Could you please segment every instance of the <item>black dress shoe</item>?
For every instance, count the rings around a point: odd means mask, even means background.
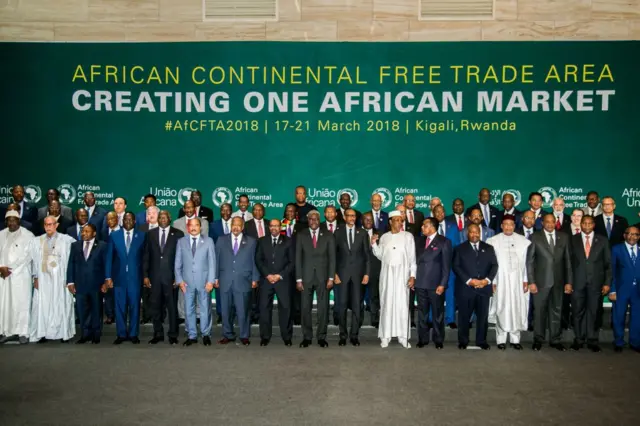
[[[504,344],[498,344],[497,347],[499,350],[504,350],[502,351],[506,350],[506,344],[502,343]]]
[[[291,347],[292,346],[292,342],[291,339],[286,339],[288,340],[284,340],[284,345],[288,347]]]
[[[216,323],[219,324],[221,324],[222,323],[222,319],[221,315],[217,315]]]
[[[70,339],[61,339],[60,343],[66,344],[70,342]]]
[[[467,349],[467,345],[465,344],[458,344],[458,348],[461,350],[465,350]]]
[[[375,321],[377,322],[372,322],[372,326],[376,328],[377,330],[379,327],[379,322]]]
[[[211,340],[210,336],[204,336],[202,340],[203,340],[203,345],[206,346],[211,346]]]
[[[578,351],[583,348],[583,345],[579,343],[575,342],[569,348],[573,351]]]
[[[224,345],[225,345],[230,343],[236,340],[232,340],[225,337],[224,337],[216,342],[219,344]]]
[[[299,346],[301,348],[307,348],[311,343],[311,341],[306,339],[302,341]]]
[[[599,345],[597,344],[588,344],[587,346],[592,352],[597,353],[601,352],[601,349]]]
[[[74,343],[76,344],[83,344],[89,341],[90,339],[86,337],[83,337],[81,338]]]
[[[454,322],[452,322],[446,325],[451,329],[456,329],[458,328],[456,323]]]
[[[640,347],[632,346],[630,344],[630,349],[638,353],[640,353]]]
[[[48,342],[48,339],[44,337],[40,339],[40,341],[39,339],[37,343],[39,344],[43,344]]]
[[[439,350],[443,349],[443,343],[435,343],[435,347],[438,351]]]
[[[416,323],[413,321],[411,321],[411,328],[416,328]]]
[[[621,346],[614,346],[614,352],[617,353],[622,353],[623,351],[623,347]]]
[[[478,346],[483,350],[490,350],[490,348],[491,348],[489,344],[485,343]]]
[[[533,325],[529,325],[527,329],[527,331],[532,332],[534,331],[534,327]]]
[[[358,338],[353,338],[349,340],[353,346],[360,346],[360,343]]]
[[[183,344],[183,346],[190,346],[194,344],[197,344],[197,339],[187,339]]]
[[[260,344],[261,348],[263,346],[267,346],[269,343],[269,339],[261,339]]]
[[[422,348],[429,344],[427,343],[425,343],[421,341],[419,341],[416,346],[418,347],[416,348]]]
[[[333,321],[335,326],[338,326],[339,324],[339,318],[338,316],[334,316]]]
[[[515,349],[513,350],[517,350],[519,351],[523,350],[523,349],[522,345],[518,343],[519,344],[512,344],[514,343],[510,344],[511,348]]]
[[[241,338],[240,341],[243,346],[249,346],[250,344],[250,340],[245,338],[246,339]]]
[[[113,344],[115,345],[119,345],[126,341],[127,339],[122,337],[118,337],[114,340]]]
[[[94,344],[99,344],[100,342],[100,337],[95,337],[93,338],[91,343]]]
[[[114,322],[113,318],[107,318],[104,322],[104,324],[109,325],[113,324]]]
[[[153,337],[148,343],[149,344],[155,345],[160,342],[162,342],[164,341],[164,337],[156,336],[157,337]]]
[[[542,347],[543,346],[539,343],[534,343],[532,347],[533,350],[536,351],[540,351]]]
[[[344,338],[340,338],[339,342],[339,346],[346,346],[346,339]],[[319,341],[318,343],[320,343]]]
[[[170,337],[169,340],[169,344],[174,345],[178,344],[178,339],[174,337]]]
[[[433,327],[433,323],[431,322],[427,322],[427,328],[432,329]]]
[[[549,346],[559,351],[566,351],[566,349],[564,345],[559,343],[555,344],[552,344]]]
[[[134,344],[140,344],[140,339],[136,336],[130,339],[133,345]]]
[[[300,318],[294,318],[293,323],[298,326],[301,325],[301,321]]]
[[[329,346],[326,340],[322,339],[323,340],[318,340],[318,345],[323,348],[325,348]]]

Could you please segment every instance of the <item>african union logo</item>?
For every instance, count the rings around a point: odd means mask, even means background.
[[[391,192],[389,189],[382,187],[378,188],[376,188],[372,193],[372,195],[376,194],[376,193],[380,195],[382,199],[382,208],[384,209],[390,206],[393,200],[393,197]]]
[[[191,194],[196,189],[188,187],[186,188],[181,189],[178,193],[178,201],[182,206],[186,201],[190,200]]]
[[[219,187],[213,190],[212,196],[213,202],[218,208],[225,203],[232,203],[232,193],[230,189],[225,187]]]
[[[557,198],[557,193],[553,188],[549,187],[543,187],[538,190],[542,196],[543,200],[543,207],[547,208],[551,207],[554,199]]]
[[[337,198],[338,204],[340,200],[340,196],[344,193],[346,193],[350,195],[351,201],[351,207],[355,207],[358,201],[358,194],[356,190],[350,188],[346,188],[339,190],[337,193]]]
[[[25,200],[30,203],[38,203],[40,200],[42,196],[42,192],[40,188],[40,187],[33,185],[26,185],[24,188]]]
[[[58,188],[60,195],[60,200],[62,204],[71,204],[76,198],[77,192],[76,194],[76,189],[72,186],[68,184],[61,184]]]
[[[520,204],[522,199],[520,191],[513,189],[509,189],[504,191],[503,190],[502,197],[504,197],[504,195],[508,193],[512,195],[514,199],[514,207],[516,207]]]

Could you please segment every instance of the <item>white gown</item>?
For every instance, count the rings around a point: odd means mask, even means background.
[[[0,278],[0,335],[11,336],[15,335],[27,337],[29,330],[29,319],[33,281],[32,276],[31,245],[34,235],[26,229],[21,227],[12,234],[8,228],[0,231],[0,266],[7,266],[12,269],[11,275],[5,279]]]
[[[415,277],[416,268],[415,244],[413,235],[404,231],[394,234],[390,232],[384,234],[377,243],[372,246],[373,253],[382,263],[380,278],[380,320],[378,337],[386,341],[394,337],[407,341],[410,337],[409,298],[410,290],[408,286],[408,281],[411,276]]]
[[[493,304],[495,308],[496,324],[498,331],[519,333],[521,331],[526,331],[528,326],[529,292],[524,292],[522,283],[527,282],[526,261],[526,254],[530,241],[523,236],[515,233],[509,236],[501,233],[488,239],[487,243],[494,247],[499,265],[498,272],[492,284],[496,284],[496,290],[493,296]]]
[[[29,338],[31,342],[37,341],[44,337],[51,340],[62,339],[67,340],[73,337],[75,333],[75,316],[73,296],[66,287],[67,269],[71,245],[76,240],[66,235],[58,233],[55,239],[54,248],[46,260],[48,267],[46,272],[42,270],[42,264],[44,252],[44,244],[48,244],[46,234],[34,239],[32,245],[33,273],[38,278],[39,288],[33,290],[29,334]]]

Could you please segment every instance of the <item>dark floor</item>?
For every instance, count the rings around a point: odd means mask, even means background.
[[[295,328],[294,347],[283,346],[275,328],[272,343],[266,348],[259,347],[257,326],[252,327],[252,346],[172,347],[165,343],[152,347],[145,342],[150,338],[151,326],[142,326],[142,344],[113,346],[115,326],[106,326],[104,339],[99,346],[55,343],[0,346],[0,425],[210,425],[513,425],[638,425],[640,412],[640,354],[627,350],[621,354],[612,353],[610,330],[602,334],[604,352],[596,354],[586,351],[561,353],[547,347],[538,353],[532,352],[528,343],[524,351],[473,350],[459,351],[455,344],[455,333],[449,330],[444,350],[438,352],[432,347],[406,350],[394,342],[386,349],[380,349],[375,329],[368,327],[362,330],[362,347],[337,347],[337,327],[330,327],[330,348],[299,349],[300,327]],[[215,326],[214,339],[220,338],[220,326]]]

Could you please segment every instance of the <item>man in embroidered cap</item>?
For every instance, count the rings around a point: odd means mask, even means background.
[[[18,340],[22,344],[28,343],[29,325],[29,317],[31,304],[32,282],[33,284],[32,274],[31,243],[34,237],[33,233],[20,226],[20,215],[16,210],[6,211],[5,218],[7,227],[0,232],[0,343],[4,343],[10,340]]]
[[[371,240],[373,254],[381,260],[382,266],[380,276],[380,320],[378,336],[381,340],[381,346],[386,349],[392,337],[397,337],[400,344],[406,348],[410,348],[408,341],[410,337],[409,290],[414,288],[416,272],[416,258],[414,237],[410,232],[402,231],[403,223],[403,216],[400,211],[396,210],[389,214],[391,231],[386,233],[380,238],[375,233]]]
[[[501,226],[502,232],[487,240],[487,244],[494,247],[499,266],[497,275],[492,283],[494,292],[491,304],[495,307],[497,342],[499,350],[506,350],[507,334],[512,348],[522,350],[520,343],[520,332],[527,330],[528,320],[529,295],[527,282],[526,259],[527,252],[530,242],[527,238],[514,232],[516,220],[514,215],[505,214],[502,218]]]

